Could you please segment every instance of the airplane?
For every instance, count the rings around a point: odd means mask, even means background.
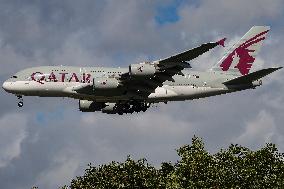
[[[193,71],[189,61],[194,59],[217,46],[224,46],[225,38],[219,41],[206,43],[200,46],[166,58],[149,62],[145,62],[132,64],[125,68],[85,67],[59,66],[44,66],[28,68],[18,72],[9,79],[4,82],[2,86],[4,90],[17,96],[19,100],[18,106],[23,107],[23,96],[56,97],[67,97],[79,100],[79,110],[83,112],[94,112],[98,111],[109,114],[117,114],[121,115],[127,113],[144,112],[153,104],[162,102],[191,100],[229,93],[235,92],[248,89],[254,89],[262,84],[261,78],[283,67],[276,67],[263,69],[250,73],[256,57],[270,29],[270,26],[253,26],[238,42],[234,44],[214,66],[208,70],[204,71]]]

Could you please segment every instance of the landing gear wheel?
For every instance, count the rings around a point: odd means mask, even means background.
[[[17,97],[20,101],[18,103],[18,107],[23,107],[23,99],[21,95],[18,95]]]
[[[19,102],[18,103],[18,107],[23,107],[23,102],[21,101]]]

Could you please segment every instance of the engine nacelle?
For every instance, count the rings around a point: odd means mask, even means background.
[[[79,110],[83,112],[91,112],[100,111],[107,106],[106,105],[105,103],[91,101],[85,100],[79,100]]]
[[[103,89],[101,90],[106,89],[104,90],[109,89],[116,89],[119,85],[119,81],[117,79],[113,78],[94,78],[93,81],[93,88],[96,89]]]
[[[153,76],[155,74],[156,70],[155,66],[154,65],[142,63],[143,64],[131,64],[129,67],[129,72],[131,76]]]
[[[97,102],[85,100],[79,100],[79,110],[83,112],[90,112],[103,111],[101,112],[109,114],[113,114],[117,113],[116,107],[116,103],[111,103]]]

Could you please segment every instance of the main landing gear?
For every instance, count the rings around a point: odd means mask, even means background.
[[[21,95],[19,95],[18,97],[17,95],[19,102],[18,103],[18,107],[21,107],[19,108],[23,107],[23,99]]]
[[[141,101],[143,102],[137,101],[131,101],[133,102],[129,102],[124,104],[117,104],[114,108],[113,114],[114,113],[119,113],[117,114],[121,115],[125,113],[131,113],[131,114],[135,112],[137,112],[137,113],[142,111],[144,112],[150,107],[150,103],[148,103]]]

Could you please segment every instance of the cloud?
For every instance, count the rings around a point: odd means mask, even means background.
[[[276,128],[275,124],[274,119],[271,115],[264,110],[260,111],[256,118],[255,118],[248,123],[247,124],[243,133],[234,140],[234,142],[240,144],[244,144],[247,146],[251,146],[255,147],[256,143],[257,144],[272,142],[272,137],[273,137],[277,134],[276,132]]]
[[[244,0],[236,1],[216,0],[214,1],[206,0],[202,0],[198,6],[189,4],[184,6],[180,9],[180,13],[181,19],[179,24],[185,27],[187,27],[192,31],[198,32],[203,30],[208,31],[220,31],[221,27],[222,29],[226,28],[226,32],[231,32],[235,30],[239,31],[239,25],[244,26],[251,27],[253,22],[255,25],[260,24],[264,24],[269,21],[277,19],[282,15],[283,9],[283,0],[277,0],[267,6],[268,0],[252,1],[248,1]]]
[[[21,152],[21,145],[26,136],[27,118],[24,114],[16,113],[12,114],[9,114],[5,115],[0,118],[0,168],[1,170],[1,167],[5,167],[8,163],[15,158],[19,157],[19,156]]]
[[[79,157],[73,156],[72,153],[66,153],[65,151],[62,153],[57,155],[56,159],[53,159],[53,162],[51,166],[47,169],[40,173],[34,185],[37,186],[44,186],[47,188],[56,188],[61,184],[70,182],[72,178],[73,178],[79,165],[81,165],[81,158]],[[52,181],[54,182],[49,182]]]
[[[275,120],[274,116],[264,110],[261,110],[255,118],[247,123],[244,128],[244,132],[242,132],[240,136],[236,137],[233,141],[235,143],[241,144],[247,146],[249,146],[255,149],[261,147],[265,145],[265,143],[272,143],[281,144],[284,140],[283,132],[275,122]],[[283,146],[281,145],[279,146],[280,150],[283,150]]]

